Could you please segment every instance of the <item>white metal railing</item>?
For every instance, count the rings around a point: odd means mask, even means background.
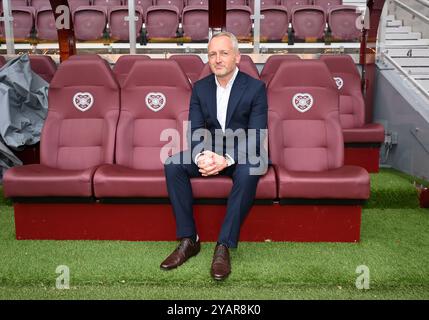
[[[408,5],[399,0],[391,0],[394,4],[398,6],[412,14],[414,17],[418,18],[424,22],[424,23],[429,24],[429,18],[414,9]],[[425,4],[421,1],[415,0],[422,4]],[[429,5],[427,4],[426,4],[424,5]]]
[[[380,55],[382,60],[385,59],[391,64],[401,73],[406,77],[408,81],[409,81],[419,90],[422,95],[428,99],[429,99],[429,92],[419,83],[405,70],[392,58],[384,52],[381,52]]]

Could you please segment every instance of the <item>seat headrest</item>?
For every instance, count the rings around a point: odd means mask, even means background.
[[[106,61],[102,59],[93,58],[91,59],[69,59],[60,64],[57,71],[54,76],[50,85],[51,88],[58,88],[76,86],[82,87],[83,86],[101,86],[117,90],[118,89],[118,85],[113,75],[111,70]]]
[[[280,89],[286,87],[320,87],[337,89],[336,85],[328,68],[324,62],[316,60],[286,60],[281,63],[278,70],[273,77],[268,86],[269,89]]]
[[[356,76],[360,77],[359,73],[353,59],[348,55],[321,55],[320,60],[325,62],[328,67],[329,70],[333,73],[345,73],[352,74]]]
[[[188,90],[192,89],[189,80],[183,70],[175,60],[165,59],[149,59],[151,60],[146,60],[135,62],[130,72],[123,85],[123,88],[142,87],[146,86],[153,87],[157,86],[178,88]]]

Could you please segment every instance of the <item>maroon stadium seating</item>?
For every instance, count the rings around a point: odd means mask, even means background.
[[[147,10],[145,21],[147,33],[147,39],[149,40],[153,38],[176,38],[177,32],[179,25],[179,20],[180,14],[178,8],[175,6],[169,5],[163,6],[159,5],[157,6],[150,6]]]
[[[122,55],[116,62],[113,69],[113,72],[117,80],[121,87],[124,83],[126,78],[130,72],[135,62],[143,60],[150,59],[150,57],[145,55]]]
[[[241,55],[241,60],[239,64],[238,65],[239,70],[242,72],[246,73],[256,79],[260,79],[259,74],[255,64],[254,63],[250,56],[245,55]],[[201,79],[211,74],[212,73],[208,63],[206,63],[199,77],[199,79]]]
[[[58,35],[57,30],[55,24],[55,20],[53,12],[50,6],[45,6],[38,9],[36,13],[35,26],[37,34],[37,38],[44,40],[57,41]]]
[[[339,93],[331,74],[325,63],[315,60],[301,60],[282,63],[268,86],[269,124],[269,136],[270,158],[275,166],[278,180],[278,195],[280,199],[344,199],[363,200],[368,199],[370,190],[369,175],[362,167],[343,165],[344,153],[344,146],[342,132],[339,120]]]
[[[326,14],[330,8],[340,5],[342,5],[342,0],[313,0],[313,4],[317,6],[319,6],[325,9]]]
[[[311,0],[281,0],[281,5],[285,6],[287,8],[288,16],[289,14],[289,19],[291,22],[292,13],[293,9],[298,6],[309,5],[313,4]]]
[[[0,56],[0,68],[6,64],[6,59],[2,56]]]
[[[269,6],[267,5],[261,8],[261,14],[264,15],[264,19],[261,20],[261,30],[260,34],[261,36],[261,41],[280,41],[287,35],[288,29],[288,15],[286,7],[282,6]]]
[[[3,182],[6,196],[14,198],[19,197],[89,197],[93,196],[92,187],[92,178],[97,166],[104,163],[113,163],[114,155],[115,131],[119,113],[119,88],[110,69],[102,59],[67,60],[60,65],[51,83],[49,90],[49,109],[41,137],[41,164],[28,165],[19,167],[13,167],[5,173]]]
[[[31,0],[31,5],[36,11],[44,7],[50,8],[51,10],[51,5],[49,0]]]
[[[56,72],[57,68],[56,64],[55,63],[51,57],[46,55],[29,55],[31,68],[33,72],[37,73],[40,76],[46,81],[50,83]]]
[[[285,60],[296,60],[301,58],[297,55],[289,54],[286,55],[271,55],[267,60],[261,72],[261,76],[260,77],[262,81],[264,81],[267,86],[278,69],[281,63]]]
[[[108,19],[109,26],[110,32],[110,38],[114,40],[120,40],[129,41],[129,22],[125,20],[125,17],[128,16],[128,7],[124,6],[119,6],[109,8]],[[136,37],[139,37],[141,34],[143,22],[143,9],[136,6],[135,14],[138,19],[136,25]]]
[[[96,172],[94,178],[94,191],[96,196],[101,198],[120,197],[168,197],[163,169],[163,159],[160,159],[161,150],[165,143],[159,140],[162,130],[171,128],[182,132],[182,122],[187,119],[191,90],[190,82],[176,61],[152,59],[135,62],[121,90],[121,114],[117,129],[116,150],[116,165],[102,165]],[[173,145],[180,149],[180,145]]]
[[[336,82],[340,96],[340,121],[342,128],[346,148],[345,151],[345,163],[359,165],[365,168],[370,172],[378,172],[379,162],[379,151],[380,145],[384,140],[384,128],[381,124],[373,123],[365,123],[365,106],[360,84],[360,75],[352,58],[348,55],[323,55],[319,58],[325,62]]]
[[[68,0],[68,3],[72,12],[74,12],[78,7],[83,6],[89,6],[90,4],[90,0]]]
[[[183,9],[184,5],[184,1],[182,0],[154,0],[154,4],[158,6],[167,6],[171,5],[176,6],[179,11],[179,15],[181,16]]]
[[[122,5],[122,1],[120,0],[92,0],[92,4],[96,6],[102,6],[107,7],[120,6]]]
[[[143,18],[144,16],[145,18],[148,7],[149,7],[153,5],[153,1],[151,0],[135,0],[135,4],[136,8],[142,9],[143,14]],[[124,5],[128,5],[128,0],[125,0],[124,3]]]
[[[209,30],[208,26],[209,18],[208,6],[196,5],[198,6],[192,5],[194,6],[186,6],[183,11],[182,22],[184,34],[185,37],[189,37],[193,41],[204,41],[208,40],[208,34]]]
[[[247,39],[251,36],[252,22],[250,17],[252,13],[249,7],[245,6],[231,5],[227,7],[226,20],[226,31],[233,33],[238,39],[242,38]]]
[[[191,83],[192,84],[198,80],[201,73],[204,67],[204,63],[198,55],[185,55],[177,54],[179,55],[174,55],[170,56],[170,59],[177,61],[180,66],[183,70],[189,79]]]
[[[352,6],[338,6],[331,8],[328,12],[328,24],[330,28],[333,40],[348,41],[354,40],[358,40],[361,34],[361,30],[356,26],[356,23],[360,17],[360,13],[356,11],[356,7]]]
[[[208,6],[208,1],[210,0],[187,0],[186,3],[187,6],[197,6],[199,5],[204,6]]]
[[[324,34],[326,25],[326,16],[325,12],[323,8],[318,6],[297,6],[292,9],[291,16],[295,39],[298,39],[308,41],[313,41],[324,38]]]
[[[78,40],[99,40],[103,38],[106,25],[107,21],[107,13],[105,7],[89,6],[79,6],[73,13],[74,27],[75,35]]]
[[[18,40],[30,38],[34,23],[35,12],[34,8],[30,7],[18,6],[13,6],[12,10],[13,24],[13,28],[14,38]],[[0,24],[0,37],[4,37],[4,26],[2,21]]]

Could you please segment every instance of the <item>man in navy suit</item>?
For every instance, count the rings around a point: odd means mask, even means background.
[[[226,213],[214,252],[211,269],[211,276],[217,280],[225,279],[231,271],[229,248],[237,248],[241,224],[251,208],[253,203],[259,178],[266,172],[267,162],[266,152],[262,145],[267,126],[267,101],[265,83],[239,71],[237,65],[240,61],[237,38],[232,34],[225,31],[212,37],[208,47],[208,58],[212,74],[194,84],[189,110],[190,132],[192,137],[191,148],[188,152],[188,164],[184,160],[186,151],[173,156],[165,165],[165,172],[168,190],[176,220],[177,237],[181,239],[180,246],[161,263],[161,268],[167,270],[175,268],[200,252],[200,244],[193,216],[193,198],[190,177],[207,177],[217,175],[226,175],[232,178],[233,186],[228,198]],[[208,143],[203,138],[207,135],[211,136]]]

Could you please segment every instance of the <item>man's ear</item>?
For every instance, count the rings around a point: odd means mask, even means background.
[[[236,54],[236,56],[235,61],[236,59],[236,64],[239,64],[241,59],[241,56],[239,52]]]

